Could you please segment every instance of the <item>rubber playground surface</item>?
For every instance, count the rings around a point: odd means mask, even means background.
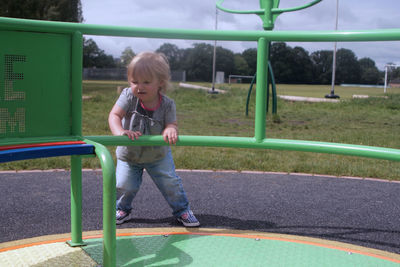
[[[295,174],[242,172],[179,171],[193,211],[202,224],[200,228],[183,228],[172,218],[170,209],[147,175],[134,202],[134,211],[127,222],[117,227],[117,266],[400,266],[400,183],[369,179],[341,178]],[[0,172],[0,190],[7,193],[0,196],[1,205],[0,236],[0,266],[102,266],[102,176],[100,171],[84,171],[83,176],[83,223],[85,246],[80,248],[71,248],[66,243],[70,238],[70,209],[69,172],[64,171],[38,172]]]

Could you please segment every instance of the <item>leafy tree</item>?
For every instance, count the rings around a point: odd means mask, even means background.
[[[337,51],[336,57],[337,55],[336,78],[336,83],[340,84],[341,83],[346,83],[357,84],[360,82],[361,72],[360,66],[358,60],[353,51],[346,49],[342,48]]]
[[[223,71],[225,74],[225,76],[228,76],[232,74],[235,74],[235,67],[234,54],[231,50],[223,48],[224,47],[217,46],[216,49],[216,71]]]
[[[2,0],[0,3],[0,16],[19,18],[45,20],[71,22],[81,22],[83,21],[81,0],[18,0],[8,1]],[[103,50],[99,49],[96,43],[91,39],[84,40],[84,52],[83,56],[84,60],[84,67],[114,67],[115,63],[113,57],[110,55],[106,55]]]
[[[249,67],[246,61],[242,55],[238,53],[234,55],[234,68],[235,66],[234,74],[239,75],[254,75],[254,73],[249,73]]]
[[[359,62],[353,51],[346,49],[342,48],[337,51],[336,58],[336,68],[335,83],[339,84],[342,83],[360,83],[361,79],[361,72],[362,70]],[[331,83],[332,75],[332,69],[333,51],[322,50],[311,53],[311,57],[314,67],[314,75],[319,83],[323,84],[327,84]]]
[[[276,82],[281,83],[285,82],[286,83],[292,79],[294,74],[294,70],[292,69],[291,62],[291,57],[292,49],[283,42],[277,42],[272,45],[270,49],[270,59],[271,63],[274,73]]]
[[[290,61],[291,48],[286,45],[286,43],[282,42],[276,42],[278,43],[273,43],[270,49],[270,59],[271,63],[274,73],[276,82],[279,83],[290,81],[293,76],[293,71],[291,67]]]
[[[0,3],[0,16],[9,17],[30,19],[47,20],[54,21],[77,22],[83,22],[81,0],[16,0],[10,1],[2,0]]]
[[[312,53],[310,57],[313,64],[313,72],[314,82],[320,84],[329,84],[331,83],[332,75],[332,69],[333,51],[324,50],[320,50]]]
[[[312,83],[313,79],[313,75],[312,71],[313,69],[313,65],[308,53],[304,48],[300,47],[295,47],[291,50],[290,57],[291,67],[293,72],[293,76],[292,78],[287,80],[287,82],[295,83],[300,84],[305,84]]]
[[[93,39],[84,39],[83,54],[83,67],[86,68],[92,67],[103,68],[111,68],[116,66],[115,62],[112,56],[110,55],[106,55],[104,51],[99,48],[96,43]]]
[[[360,82],[362,84],[368,84],[372,85],[382,83],[382,76],[378,69],[371,68],[363,70],[361,75]]]
[[[210,81],[212,73],[212,64],[213,48],[211,45],[203,43],[195,43],[194,47],[186,50],[185,61],[185,68],[187,71],[187,79],[195,81]]]
[[[257,49],[255,48],[251,48],[247,49],[242,52],[242,56],[246,61],[248,65],[249,70],[248,71],[250,75],[252,75],[256,74],[257,64]]]
[[[184,65],[187,72],[187,76],[188,80],[199,81],[206,81],[210,82],[212,79],[212,70],[213,52],[214,48],[212,45],[204,43],[196,43],[193,48],[186,49],[184,53]],[[216,70],[225,72],[225,75],[234,74],[234,56],[233,52],[227,49],[220,47],[216,47]]]
[[[368,58],[363,58],[359,60],[360,70],[361,72],[360,83],[365,84],[376,84],[380,83],[382,79],[381,74],[377,68],[374,61],[372,59]]]
[[[286,43],[282,42],[278,42],[271,45],[270,54],[270,59],[271,63],[274,73],[276,82],[285,83],[311,83],[313,77],[312,74],[312,69],[313,69],[311,60],[307,51],[300,47],[291,48],[291,47],[286,45]]]
[[[183,64],[182,59],[183,61],[184,52],[183,50],[178,48],[176,45],[169,43],[163,43],[156,51],[156,52],[161,53],[163,53],[167,58],[169,62],[171,70],[180,70],[183,68]]]
[[[131,61],[135,54],[131,47],[129,46],[130,47],[126,47],[122,53],[121,56],[120,60],[121,64],[122,67],[126,67]]]

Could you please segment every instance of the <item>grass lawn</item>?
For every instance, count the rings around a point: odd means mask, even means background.
[[[388,88],[387,98],[383,98],[383,88],[336,87],[334,92],[342,97],[340,103],[313,103],[278,101],[278,120],[268,113],[266,134],[267,138],[280,138],[331,142],[400,148],[400,89]],[[248,170],[309,173],[345,176],[375,177],[385,179],[400,180],[400,162],[326,154],[286,151],[199,147],[178,147],[172,147],[176,168],[226,170]],[[244,115],[249,84],[218,85],[217,88],[228,90],[226,94],[211,95],[203,91],[180,88],[174,83],[174,89],[167,94],[176,101],[180,135],[254,136],[254,110],[255,90],[253,90],[248,118]],[[110,135],[107,121],[108,113],[118,97],[117,86],[126,86],[126,82],[112,81],[85,81],[83,85],[84,95],[90,97],[83,102],[83,135]],[[69,158],[60,157],[56,159],[42,159],[1,164],[1,169],[30,169],[69,168]],[[330,92],[330,85],[282,85],[277,86],[278,95],[289,95],[315,97],[322,97]],[[97,159],[84,159],[84,168],[99,168]],[[351,99],[354,94],[374,96],[366,99]],[[115,148],[109,147],[113,154]]]

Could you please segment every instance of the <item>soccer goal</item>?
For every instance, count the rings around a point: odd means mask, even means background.
[[[385,65],[385,71],[384,88],[384,93],[388,92],[387,91],[388,81],[388,70],[396,67],[400,66],[399,64],[389,63]]]

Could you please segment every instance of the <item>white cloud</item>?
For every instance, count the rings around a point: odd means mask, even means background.
[[[156,0],[137,1],[133,0],[82,0],[84,23],[155,28],[204,29],[213,30],[215,26],[215,0],[176,0],[172,1]],[[339,0],[339,30],[381,29],[394,28],[400,28],[400,21],[397,14],[400,7],[400,1],[396,0],[364,1],[356,0]],[[275,24],[274,31],[285,30],[333,30],[335,25],[336,7],[336,0],[323,0],[315,6],[299,11],[284,13],[279,16]],[[118,57],[126,46],[131,46],[135,52],[147,50],[155,50],[164,42],[174,43],[181,48],[186,48],[196,41],[186,40],[172,40],[91,36],[105,52]],[[358,58],[369,57],[374,60],[379,68],[383,69],[385,62],[400,62],[400,57],[397,52],[400,47],[400,42],[372,42],[370,43],[339,43],[338,48],[345,48],[352,49]],[[218,10],[218,29],[225,30],[262,30],[262,20],[256,15],[229,14]],[[244,1],[240,0],[226,0],[222,5],[227,8],[237,10],[259,10],[259,0]],[[246,42],[219,42],[218,44],[235,52],[240,52],[250,47],[255,47],[256,43]],[[333,43],[287,43],[291,46],[300,45],[310,52],[322,49],[333,49]],[[282,0],[279,8],[286,8],[304,5],[312,0]]]

